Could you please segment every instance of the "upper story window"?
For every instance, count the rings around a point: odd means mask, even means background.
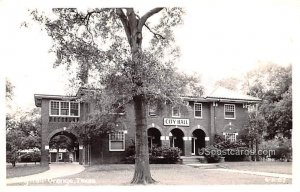
[[[60,115],[65,115],[63,116],[69,115],[69,109],[70,105],[69,107],[69,102],[60,102],[61,106]]]
[[[49,115],[52,116],[64,116],[75,117],[79,117],[79,103],[75,102],[65,101],[50,101],[50,106]]]
[[[233,104],[224,104],[224,118],[227,119],[235,119],[235,105]]]
[[[194,117],[197,118],[202,118],[202,103],[194,103]]]
[[[50,109],[51,107],[50,114],[51,115],[59,115],[59,101],[51,101],[50,104]]]
[[[109,134],[109,151],[125,151],[125,132],[123,131],[119,131]]]
[[[176,106],[172,107],[172,117],[180,117],[180,107],[179,106]]]
[[[79,103],[77,103],[71,102],[70,105],[71,110],[70,113],[71,116],[79,116]]]

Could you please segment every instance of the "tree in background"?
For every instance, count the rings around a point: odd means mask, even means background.
[[[53,9],[54,16],[41,13],[36,10],[32,11],[33,19],[44,25],[48,35],[54,40],[52,51],[58,56],[54,66],[65,65],[69,68],[72,66],[77,66],[77,76],[81,86],[88,86],[88,77],[93,76],[98,87],[95,98],[103,110],[109,108],[117,103],[120,106],[130,103],[134,106],[136,125],[136,156],[134,177],[130,183],[143,184],[155,182],[150,173],[148,148],[147,141],[147,133],[146,104],[151,100],[167,100],[173,103],[183,103],[179,95],[184,95],[187,91],[196,87],[198,91],[203,90],[202,87],[196,86],[197,78],[188,76],[177,72],[174,66],[179,56],[179,49],[175,44],[173,29],[182,22],[183,9],[179,8],[154,8],[142,14],[138,11],[132,8],[115,8],[89,9],[85,11],[81,11],[71,8],[64,9]],[[161,16],[157,21],[149,22],[153,15]],[[148,46],[143,49],[142,45],[147,44],[146,38],[148,33],[149,39]]]
[[[255,160],[259,160],[258,152],[259,148],[259,144],[263,141],[263,134],[266,130],[266,127],[267,123],[262,115],[256,111],[251,111],[253,112],[249,112],[248,122],[247,123],[244,127],[241,134],[242,136],[242,140],[248,144],[253,151],[255,148],[256,153]]]
[[[41,119],[37,110],[33,110],[33,111],[23,114],[19,117],[15,114],[12,115],[8,114],[6,118],[6,154],[7,162],[11,162],[14,167],[18,158],[18,154],[20,150],[29,149],[40,149],[41,145]]]
[[[226,88],[230,90],[237,91],[239,87],[239,85],[241,81],[239,79],[232,77],[227,77],[229,78],[224,78],[220,80],[218,80],[215,84],[216,86],[220,86]]]
[[[11,82],[7,79],[6,80],[6,99],[12,100],[13,96],[13,91],[14,87]]]
[[[279,66],[275,64],[269,63],[249,72],[246,76],[246,82],[244,85],[248,91],[248,94],[262,99],[262,101],[259,105],[258,109],[258,113],[264,118],[267,124],[266,126],[265,139],[272,139],[278,134],[283,134],[284,137],[291,138],[292,122],[292,66],[290,65],[286,67]]]

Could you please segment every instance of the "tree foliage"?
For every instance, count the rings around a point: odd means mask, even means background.
[[[12,163],[14,167],[18,157],[18,153],[20,150],[37,148],[41,148],[41,120],[39,115],[37,111],[33,110],[33,111],[24,114],[19,117],[15,115],[7,115],[6,120],[6,147],[7,161]]]
[[[82,143],[86,144],[90,143],[102,136],[107,136],[107,135],[115,130],[117,126],[121,126],[118,124],[120,124],[119,119],[117,114],[111,114],[95,113],[97,114],[92,114],[87,120],[78,122],[71,124],[71,129],[75,132],[76,132],[79,137],[84,142]]]
[[[13,91],[14,87],[11,82],[11,80],[10,82],[7,78],[6,81],[6,99],[10,99],[11,100],[13,96]]]
[[[73,8],[53,9],[53,15],[48,15],[35,10],[31,12],[33,18],[44,26],[48,34],[53,40],[53,46],[51,50],[58,56],[54,66],[64,65],[69,69],[76,66],[77,70],[77,77],[81,86],[88,86],[88,79],[95,79],[92,87],[97,88],[94,93],[96,100],[103,109],[110,108],[117,103],[122,105],[132,103],[134,107],[136,123],[136,151],[137,157],[134,177],[131,183],[141,183],[145,184],[154,182],[150,174],[149,165],[146,125],[147,124],[146,113],[146,103],[152,99],[168,100],[174,103],[181,103],[180,95],[184,95],[191,88],[197,88],[200,92],[202,88],[196,85],[196,78],[177,72],[175,64],[179,55],[179,48],[176,46],[173,31],[177,25],[182,24],[183,9],[179,8],[163,8],[159,7],[148,10],[145,14],[141,14],[133,8],[98,8],[81,11]],[[160,15],[158,22],[150,22],[152,15]],[[92,128],[103,128],[103,126],[93,126],[93,122],[86,126]],[[145,40],[148,34],[152,35],[148,44]]]
[[[247,74],[246,79],[245,88],[246,86],[249,94],[258,97],[262,99],[262,101],[259,105],[258,109],[258,113],[263,117],[266,122],[266,132],[265,138],[270,139],[274,138],[278,134],[283,134],[283,136],[289,138],[291,137],[292,123],[292,66],[282,67],[275,64],[269,63],[270,64],[263,65]]]
[[[215,84],[215,85],[223,87],[228,89],[231,90],[237,91],[238,89],[239,83],[240,85],[240,80],[236,78],[232,77],[228,77],[230,78],[224,78],[220,80],[218,80]]]

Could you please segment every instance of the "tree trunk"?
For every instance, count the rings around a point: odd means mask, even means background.
[[[136,184],[145,184],[154,183],[155,181],[151,176],[150,172],[149,161],[148,141],[147,136],[147,128],[145,100],[145,96],[142,90],[143,84],[141,74],[143,64],[140,57],[142,54],[142,29],[148,18],[162,10],[162,8],[155,8],[149,11],[141,17],[137,16],[133,8],[126,8],[126,15],[120,7],[116,11],[124,27],[125,32],[131,49],[132,63],[132,81],[136,86],[133,90],[133,98],[135,115],[136,129],[136,148],[135,171],[134,176],[131,183]]]
[[[147,184],[154,183],[155,181],[151,176],[149,162],[149,157],[148,144],[146,122],[147,124],[146,117],[145,99],[144,95],[138,95],[133,97],[134,106],[135,114],[136,120],[135,118],[136,126],[136,142],[135,147],[136,149],[135,168],[134,176],[131,182],[133,184]]]
[[[57,162],[59,162],[59,148],[57,148],[56,163]]]

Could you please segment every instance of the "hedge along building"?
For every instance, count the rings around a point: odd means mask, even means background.
[[[157,146],[167,146],[180,148],[182,152],[181,156],[188,156],[199,155],[197,150],[213,143],[214,137],[217,134],[222,136],[227,140],[234,141],[239,138],[241,130],[247,121],[249,107],[254,107],[256,103],[260,102],[260,99],[246,95],[239,94],[235,92],[219,87],[210,94],[203,97],[184,96],[183,98],[187,105],[175,106],[165,103],[161,105],[156,103],[149,104],[147,111],[147,120],[148,146],[151,148]],[[49,158],[49,142],[54,136],[62,134],[68,136],[77,144],[74,148],[74,159],[84,164],[119,163],[125,156],[125,151],[127,147],[134,144],[135,138],[135,119],[133,105],[129,103],[125,107],[123,112],[118,114],[117,131],[104,137],[94,139],[92,143],[88,144],[84,144],[81,139],[72,130],[68,128],[71,122],[75,122],[87,120],[89,115],[97,110],[94,102],[83,102],[81,98],[85,95],[88,90],[84,88],[80,88],[76,96],[45,95],[37,94],[34,95],[36,107],[41,107],[42,125],[42,137],[41,160],[43,165],[48,164]]]

